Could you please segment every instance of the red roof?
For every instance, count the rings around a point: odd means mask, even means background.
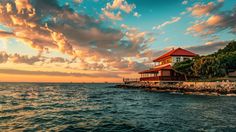
[[[153,73],[157,72],[161,70],[171,70],[172,68],[170,64],[164,64],[166,65],[161,65],[157,67],[147,70],[140,72],[139,73],[139,74],[146,73]]]
[[[193,57],[197,55],[197,54],[191,52],[187,50],[180,48],[176,48],[178,49],[172,49],[172,50],[157,58],[153,60],[153,62],[157,62],[167,58],[171,56],[184,56]]]

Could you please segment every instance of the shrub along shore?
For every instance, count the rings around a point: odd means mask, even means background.
[[[236,96],[236,82],[180,82],[182,83],[168,84],[163,84],[145,83],[138,83],[122,84],[116,85],[116,87],[121,88],[138,89],[142,89],[146,91],[155,92],[164,92],[180,94],[186,94],[205,95],[219,95]]]

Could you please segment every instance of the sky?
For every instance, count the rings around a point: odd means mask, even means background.
[[[0,81],[3,82],[121,82],[123,77],[135,78],[139,77],[138,72],[146,69],[152,66],[152,60],[173,48],[181,47],[191,51],[200,55],[210,54],[225,46],[230,41],[235,40],[236,32],[236,0],[0,0]]]

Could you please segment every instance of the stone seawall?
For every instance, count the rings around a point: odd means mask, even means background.
[[[231,82],[226,81],[222,82],[184,82],[180,85],[187,86],[189,86],[197,88],[205,87],[210,88],[229,88],[227,89],[235,88],[236,86],[236,82]]]
[[[151,83],[137,83],[125,84],[117,85],[117,87],[122,88],[129,88],[142,89],[147,91],[156,92],[169,92],[174,93],[189,94],[208,95],[236,95],[236,82],[183,82],[179,83],[172,84],[164,83],[163,84],[157,83],[159,84]]]

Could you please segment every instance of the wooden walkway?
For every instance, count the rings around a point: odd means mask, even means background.
[[[136,83],[140,82],[140,79],[138,78],[123,78],[123,81],[125,84]]]

